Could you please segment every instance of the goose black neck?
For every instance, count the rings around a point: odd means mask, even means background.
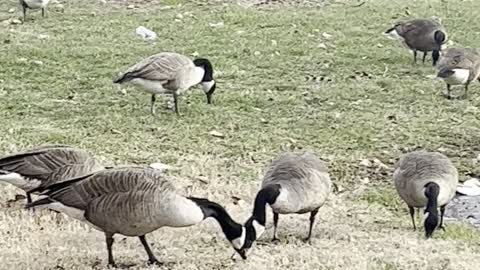
[[[231,217],[225,209],[225,208],[218,204],[207,199],[191,197],[187,197],[194,202],[199,206],[202,211],[204,215],[204,219],[211,217],[217,220],[221,227],[223,232],[229,240],[235,239],[241,236],[242,232],[242,226],[232,219]]]
[[[425,185],[425,195],[427,198],[427,204],[425,212],[428,216],[425,220],[425,230],[427,238],[431,236],[433,232],[436,228],[438,224],[438,209],[437,201],[440,189],[437,183],[430,182]]]
[[[209,82],[213,80],[213,67],[211,63],[208,59],[202,58],[198,58],[193,61],[195,66],[197,66],[203,68],[205,72],[203,78],[202,77],[202,82]]]
[[[426,196],[428,200],[426,209],[427,213],[429,210],[437,210],[438,206],[437,205],[437,201],[440,189],[440,188],[437,184],[433,182],[430,182],[425,185],[425,196]]]
[[[254,205],[253,214],[254,219],[262,225],[265,226],[266,220],[266,205],[267,203],[271,205],[275,202],[280,193],[281,186],[277,184],[269,185],[260,190],[257,194]]]

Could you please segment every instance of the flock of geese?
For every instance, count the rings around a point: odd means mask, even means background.
[[[0,158],[0,181],[9,183],[25,191],[28,199],[27,209],[45,208],[59,212],[81,221],[100,231],[105,233],[108,255],[108,265],[116,266],[112,251],[115,233],[139,238],[148,256],[148,263],[161,265],[146,241],[146,234],[163,227],[181,227],[192,226],[210,217],[216,219],[227,239],[238,254],[244,259],[255,241],[265,232],[267,203],[272,210],[274,228],[272,241],[279,241],[277,230],[280,214],[301,214],[310,213],[309,230],[305,241],[310,242],[316,215],[329,196],[332,185],[328,171],[327,164],[312,152],[287,152],[280,155],[268,166],[260,188],[254,200],[252,214],[244,224],[237,223],[221,205],[204,198],[184,196],[174,186],[163,172],[154,168],[137,166],[113,167],[104,167],[84,150],[65,145],[49,145],[32,149],[28,151]],[[396,189],[409,208],[414,229],[416,229],[414,217],[415,209],[425,208],[425,220],[424,224],[426,237],[431,237],[436,227],[443,228],[443,216],[446,205],[454,197],[458,181],[458,172],[449,159],[442,154],[434,152],[416,151],[402,155],[395,166],[393,177]],[[35,194],[39,197],[32,202],[31,194]]]
[[[310,214],[308,235],[305,239],[308,243],[311,238],[316,216],[330,194],[332,185],[326,164],[312,152],[289,152],[281,154],[268,166],[259,191],[256,195],[251,216],[242,224],[235,221],[222,205],[204,198],[191,197],[182,195],[163,172],[150,167],[133,166],[117,167],[106,167],[84,150],[65,145],[47,145],[0,158],[0,181],[9,183],[25,191],[27,196],[26,209],[38,209],[45,208],[59,212],[86,223],[105,234],[108,254],[108,265],[115,266],[112,248],[115,234],[138,237],[147,254],[149,263],[161,264],[152,251],[145,235],[162,227],[183,227],[195,225],[210,217],[216,219],[225,236],[237,253],[245,260],[254,242],[266,231],[267,203],[273,212],[273,241],[279,241],[277,230],[280,214]],[[458,182],[458,171],[447,157],[437,152],[416,151],[402,155],[395,165],[393,177],[396,190],[408,206],[415,230],[415,208],[424,210],[424,226],[426,238],[431,237],[436,228],[443,228],[443,217],[446,206],[454,196]],[[166,93],[173,95],[176,113],[179,113],[177,98],[193,86],[200,84],[207,97],[207,102],[211,104],[216,85],[211,61],[204,58],[192,60],[186,56],[170,52],[164,52],[149,57],[130,67],[117,78],[114,83],[130,83],[144,89],[151,94],[151,113],[155,114],[155,95]],[[399,23],[384,33],[389,36],[398,39],[413,52],[415,63],[417,59],[417,51],[423,52],[424,63],[428,52],[432,52],[433,63],[438,69],[438,77],[446,81],[449,99],[451,85],[465,85],[465,96],[469,84],[480,76],[480,55],[475,49],[463,48],[453,48],[441,51],[447,39],[445,28],[435,19],[416,19],[407,22]],[[48,0],[20,0],[25,17],[27,8],[41,8],[44,15]],[[32,201],[32,194],[39,197]]]

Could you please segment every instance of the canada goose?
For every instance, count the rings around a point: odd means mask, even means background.
[[[442,25],[438,22],[434,20],[420,19],[415,19],[405,22],[397,23],[391,28],[387,30],[384,34],[391,38],[400,40],[402,44],[413,51],[414,59],[414,63],[416,63],[417,51],[425,52],[422,60],[424,64],[428,52],[432,51],[433,66],[437,63],[442,46],[446,41],[447,35]]]
[[[415,220],[414,218],[415,208],[425,208],[425,220],[424,225],[427,238],[431,237],[433,232],[437,226],[443,229],[443,218],[446,206],[450,200],[454,197],[458,182],[458,174],[457,170],[448,158],[441,153],[435,152],[416,151],[402,155],[396,164],[393,176],[396,189],[400,196],[408,205],[414,229],[416,230]],[[441,213],[440,223],[438,223],[438,205]]]
[[[206,199],[183,196],[177,193],[173,185],[157,170],[151,168],[131,167],[124,167],[100,171],[93,174],[50,186],[41,195],[47,196],[28,205],[27,208],[43,206],[66,214],[76,219],[80,220],[105,233],[108,253],[108,264],[114,266],[115,264],[112,253],[113,237],[115,233],[139,238],[147,253],[149,263],[161,264],[154,255],[145,239],[145,235],[162,227],[184,227],[196,224],[209,217],[215,218],[220,225],[226,237],[234,248],[242,257],[246,258],[240,249],[243,245],[246,233],[244,227],[234,221],[222,206]]]
[[[45,187],[55,183],[88,174],[105,168],[85,151],[65,145],[47,145],[39,147],[20,153],[0,158],[0,181],[9,183],[25,191],[27,196],[27,202],[32,202],[31,193],[38,193]]]
[[[272,241],[277,241],[277,227],[279,218],[279,214],[299,214],[310,213],[310,222],[308,235],[305,240],[310,242],[315,217],[320,207],[324,204],[331,190],[331,182],[326,165],[317,156],[312,153],[307,152],[305,153],[284,153],[274,160],[268,168],[262,182],[261,189],[256,196],[252,215],[245,224],[247,234],[245,244],[241,249],[247,251],[251,246],[254,241],[259,238],[265,230],[266,218],[266,206],[267,202],[271,206],[273,214],[274,229]]]
[[[23,18],[25,22],[26,18],[26,12],[28,8],[33,9],[42,9],[42,17],[45,17],[47,5],[49,4],[50,0],[20,0],[20,5],[21,3],[23,14]]]
[[[128,69],[117,79],[113,82],[120,84],[128,82],[140,87],[152,94],[151,99],[151,113],[155,116],[155,104],[156,94],[169,93],[173,94],[175,108],[175,112],[179,115],[177,97],[194,85],[201,84],[206,95],[208,104],[212,103],[212,95],[216,88],[216,83],[213,78],[213,68],[211,63],[208,59],[200,58],[193,60],[183,55],[169,52],[163,52],[152,56],[141,61]]]
[[[443,53],[437,66],[438,72],[437,77],[444,80],[447,85],[447,98],[451,99],[451,85],[465,85],[465,90],[464,97],[467,97],[468,86],[473,81],[478,79],[480,74],[480,54],[476,49],[466,48],[450,48]]]

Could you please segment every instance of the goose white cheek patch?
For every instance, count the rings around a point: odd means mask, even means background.
[[[233,247],[237,249],[241,249],[243,246],[245,242],[246,235],[246,231],[245,227],[242,227],[242,231],[241,236],[231,241]]]
[[[206,82],[202,82],[201,85],[202,83],[202,87],[204,91],[204,92],[208,92],[215,83],[215,82],[213,79],[212,81]]]
[[[265,231],[265,227],[259,223],[258,223],[255,219],[252,223],[253,226],[256,234],[256,238],[258,239],[264,232]]]
[[[427,219],[430,213],[429,212],[425,212],[423,218],[424,221]]]

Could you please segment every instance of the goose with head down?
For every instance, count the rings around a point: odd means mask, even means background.
[[[278,241],[277,232],[277,228],[280,214],[299,214],[310,213],[309,231],[305,241],[310,242],[315,218],[320,208],[326,201],[331,190],[331,182],[326,164],[313,153],[308,152],[304,153],[284,153],[274,160],[268,168],[262,182],[261,189],[257,194],[255,199],[253,212],[251,216],[245,224],[247,234],[244,246],[242,248],[245,252],[250,249],[254,241],[258,239],[265,231],[266,221],[266,205],[269,204],[273,213],[273,219],[274,229],[272,241]]]
[[[467,97],[468,87],[471,82],[479,79],[480,73],[480,54],[477,49],[467,48],[450,48],[443,53],[437,66],[438,72],[436,76],[445,82],[447,86],[447,98],[451,100],[451,85],[464,85],[465,88],[464,97]]]
[[[447,41],[447,35],[445,30],[442,25],[438,21],[431,19],[415,19],[403,22],[396,23],[393,27],[389,29],[384,33],[387,37],[400,40],[404,46],[413,51],[414,63],[416,63],[417,55],[417,51],[424,52],[422,60],[424,63],[428,52],[432,51],[432,55],[433,65],[436,65],[439,58],[442,45]]]
[[[155,107],[156,95],[166,93],[172,94],[174,99],[175,112],[179,115],[178,104],[178,96],[185,92],[194,85],[200,84],[207,97],[207,104],[212,104],[212,96],[216,88],[216,83],[213,77],[213,68],[211,63],[208,59],[200,58],[192,60],[186,56],[177,53],[167,52],[164,52],[148,57],[129,68],[113,82],[121,84],[129,82],[136,86],[143,88],[146,92],[151,93],[151,113],[155,116]]]
[[[114,266],[115,262],[112,255],[113,235],[119,234],[138,237],[148,256],[148,262],[152,264],[161,264],[154,255],[146,240],[145,235],[162,227],[184,227],[196,224],[209,217],[216,219],[225,235],[233,247],[244,258],[244,253],[240,250],[244,243],[246,232],[243,226],[235,222],[221,205],[203,198],[187,197],[180,194],[161,172],[152,168],[130,167],[124,167],[100,171],[88,176],[75,179],[48,187],[42,195],[46,197],[28,204],[26,208],[39,207],[44,207],[64,213],[76,219],[80,220],[105,233],[108,253],[108,264]]]
[[[425,220],[424,225],[427,238],[431,237],[436,227],[443,228],[443,218],[446,206],[455,195],[458,182],[458,174],[457,170],[450,160],[442,154],[437,152],[415,151],[401,156],[399,160],[395,165],[395,170],[393,176],[396,189],[401,198],[405,201],[408,206],[414,229],[416,229],[414,217],[415,208],[425,208]],[[438,215],[438,208],[440,208],[440,221]]]

